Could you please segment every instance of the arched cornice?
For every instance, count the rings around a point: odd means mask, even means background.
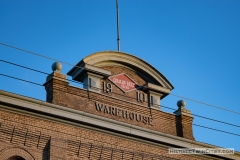
[[[107,66],[112,62],[115,63],[123,64],[127,67],[134,67],[137,71],[148,73],[149,76],[150,74],[150,78],[162,85],[162,86],[171,90],[174,88],[172,84],[168,81],[164,75],[148,63],[145,61],[137,57],[123,52],[109,51],[105,51],[101,52],[97,52],[90,55],[86,57],[81,61],[77,64],[81,64],[83,61],[86,65],[87,64],[98,67]]]

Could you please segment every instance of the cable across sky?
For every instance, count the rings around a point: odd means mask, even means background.
[[[24,66],[14,63],[3,60],[0,59],[0,62],[2,62],[13,65],[19,67],[30,70],[36,72],[41,73],[46,75],[50,75],[50,74],[31,68]],[[207,117],[199,115],[192,113],[192,115],[198,117],[213,121],[228,125],[236,127],[240,127],[239,125],[233,124],[230,123],[217,120]],[[21,79],[7,75],[1,75],[4,76],[18,80],[34,84],[42,86],[42,85],[37,83],[26,80]],[[176,109],[169,107],[161,105],[154,104],[155,106],[158,105],[157,106],[173,110],[177,110]],[[84,83],[80,82],[74,80],[66,79],[69,81],[76,83],[82,84]],[[122,95],[120,96],[127,97],[133,99],[133,98],[127,95]],[[110,92],[117,95],[119,95],[121,94],[114,92]],[[102,90],[104,89],[98,88],[96,89]],[[87,85],[85,84],[85,86],[89,86]]]
[[[67,62],[62,61],[57,59],[42,55],[43,54],[34,53],[36,52],[29,51],[25,49],[20,49],[22,48],[17,47],[7,44],[0,42],[0,45],[14,49],[24,52],[40,57],[48,59],[54,61],[62,63],[68,65],[78,68],[86,69],[83,67],[77,66]],[[215,105],[210,104],[196,100],[182,96],[176,94],[170,93],[170,95],[178,97],[191,101],[204,105],[218,109],[229,112],[237,114],[240,114],[240,112],[231,110],[221,107],[219,107]]]

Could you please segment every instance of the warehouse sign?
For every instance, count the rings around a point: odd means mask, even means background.
[[[137,89],[139,86],[135,81],[130,78],[127,74],[123,73],[121,74],[120,74],[109,77],[110,82],[111,81],[122,90],[122,91],[127,92]]]
[[[152,125],[152,118],[149,116],[142,115],[137,113],[119,108],[111,106],[109,106],[95,102],[95,106],[97,111],[102,112],[105,114],[108,114],[116,116],[120,118],[123,118],[139,122],[139,123],[143,123],[148,125]]]

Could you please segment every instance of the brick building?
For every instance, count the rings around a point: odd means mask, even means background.
[[[95,160],[123,160],[176,160],[181,159],[185,160],[220,159],[240,159],[240,153],[228,154],[229,155],[217,154],[169,154],[168,148],[217,148],[214,146],[195,141],[192,129],[192,124],[193,118],[190,111],[185,108],[185,101],[178,101],[178,110],[171,114],[162,111],[160,106],[161,100],[169,94],[174,86],[156,69],[146,62],[134,56],[121,52],[107,51],[92,54],[86,57],[67,73],[72,79],[83,83],[83,89],[70,85],[65,74],[61,73],[61,64],[55,62],[52,67],[53,73],[48,76],[44,84],[46,91],[46,102],[3,91],[0,91],[0,160],[61,160],[86,160],[90,159]]]

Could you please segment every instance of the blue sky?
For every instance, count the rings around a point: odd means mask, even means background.
[[[165,75],[175,88],[172,93],[235,111],[239,113],[240,67],[240,0],[203,0],[199,1],[187,0],[119,0],[121,47],[121,51],[139,57],[152,65]],[[70,1],[58,0],[47,1],[25,0],[21,1],[13,0],[0,0],[0,42],[8,44],[73,64],[75,64],[86,56],[95,52],[107,50],[117,50],[115,0],[74,0]],[[0,45],[0,55],[1,59],[50,73],[53,61],[35,56]],[[193,126],[194,135],[197,141],[227,148],[234,148],[240,152],[240,137],[228,134]],[[45,101],[45,89],[41,87],[0,76],[0,89]],[[195,114],[230,123],[239,125],[240,115],[235,113],[228,112],[190,101],[186,100],[188,109]],[[42,74],[19,68],[0,62],[1,73],[42,84],[45,82],[46,76]],[[240,134],[239,128],[195,117],[193,123],[225,131]],[[177,109],[176,102],[183,99],[170,95],[162,101],[162,105]],[[72,67],[64,64],[62,73],[67,73]],[[162,109],[168,112],[174,112],[170,110]]]

